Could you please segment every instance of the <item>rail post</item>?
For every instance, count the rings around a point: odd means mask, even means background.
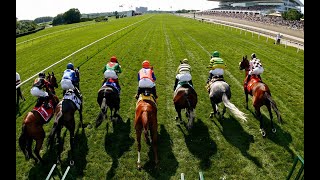
[[[298,154],[294,159],[293,165],[286,179],[287,180],[289,180],[291,177],[298,162],[299,161],[301,162],[301,166],[295,178],[295,179],[299,179],[301,177],[302,173],[304,170],[304,161]],[[304,179],[304,175],[303,174],[302,179]]]

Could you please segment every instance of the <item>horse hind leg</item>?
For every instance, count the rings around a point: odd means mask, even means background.
[[[255,107],[255,109],[256,115],[259,120],[260,124],[260,131],[263,137],[267,136],[266,135],[266,132],[264,128],[263,118],[261,112],[260,111],[260,107]]]
[[[36,140],[36,146],[34,150],[34,152],[37,157],[40,161],[40,163],[44,163],[44,162],[40,155],[40,151],[44,140],[44,138],[40,138]]]
[[[26,159],[30,159],[31,158],[35,160],[35,164],[36,162],[37,164],[38,160],[33,154],[32,151],[31,147],[32,148],[33,139],[32,138],[28,138],[26,148],[27,155]]]
[[[212,113],[211,111],[209,118],[212,118],[214,115],[219,114],[217,105],[214,101],[214,100],[210,98],[211,103],[213,111]]]
[[[268,110],[270,118],[272,131],[274,133],[276,133],[276,128],[274,128],[273,119],[273,114],[272,113],[270,104],[267,104],[266,106]]]
[[[189,121],[188,119],[188,125],[187,126],[189,130],[192,129],[194,121],[194,109],[190,109],[192,110],[188,110],[189,118],[188,116]]]
[[[179,116],[176,116],[175,120],[179,120],[177,119],[181,120],[179,122],[181,125],[183,123],[181,115],[181,108],[178,108],[176,105],[175,107],[176,111],[178,115]]]
[[[141,140],[142,126],[141,128],[139,124],[136,128],[136,136],[137,144],[138,152],[137,167],[140,171],[141,169],[141,161],[140,157],[141,153],[140,155],[141,147]]]

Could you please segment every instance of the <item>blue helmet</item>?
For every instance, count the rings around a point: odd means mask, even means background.
[[[74,69],[74,65],[72,63],[68,63],[67,65],[67,69]]]

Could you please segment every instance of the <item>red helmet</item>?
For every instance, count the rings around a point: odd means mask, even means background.
[[[150,62],[147,60],[146,60],[142,62],[142,67],[145,68],[150,68]]]
[[[110,60],[112,62],[117,62],[117,60],[116,56],[112,56]]]

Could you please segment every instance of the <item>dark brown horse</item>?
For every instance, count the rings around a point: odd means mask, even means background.
[[[263,137],[265,137],[266,133],[264,127],[263,118],[260,110],[261,106],[265,105],[267,108],[270,116],[272,132],[275,134],[276,130],[273,125],[273,116],[271,111],[271,107],[275,112],[279,123],[282,123],[282,119],[279,111],[274,100],[271,98],[271,94],[270,90],[266,84],[262,82],[261,81],[256,75],[252,75],[249,82],[248,81],[247,87],[244,83],[244,89],[246,101],[246,107],[248,110],[248,94],[252,95],[252,100],[255,111],[256,114],[259,119],[260,123],[260,130]],[[241,70],[245,70],[245,78],[244,82],[246,82],[246,79],[248,75],[250,64],[249,66],[249,61],[246,56],[244,56],[239,64],[239,69]]]
[[[188,117],[188,121],[187,128],[190,130],[193,126],[194,121],[195,117],[194,111],[196,107],[197,103],[197,94],[195,90],[188,84],[184,84],[182,85],[177,87],[175,91],[174,92],[173,100],[175,108],[176,111],[178,115],[175,120],[179,119],[180,121],[180,123],[182,123],[181,110],[184,109],[187,117]]]
[[[151,93],[147,96],[142,93],[139,97],[136,104],[135,118],[134,123],[134,127],[136,131],[136,137],[138,149],[138,156],[137,165],[138,169],[141,169],[140,153],[141,147],[141,138],[142,130],[144,134],[144,138],[147,144],[151,144],[150,143],[151,140],[154,156],[155,167],[158,167],[159,162],[158,157],[158,147],[157,143],[158,139],[157,140],[158,133],[157,112],[157,105],[155,99]],[[149,136],[149,130],[150,132],[150,139]]]
[[[76,111],[78,110],[79,114],[80,122],[80,127],[84,128],[83,124],[82,115],[82,96],[78,97],[74,91],[75,90],[69,89],[65,92],[63,99],[58,103],[56,110],[57,108],[57,110],[53,127],[48,138],[48,144],[51,148],[53,144],[56,136],[58,144],[57,159],[58,162],[61,162],[61,154],[63,150],[63,143],[61,139],[61,131],[63,127],[65,127],[69,130],[70,134],[70,138],[71,156],[70,165],[74,164],[73,158],[75,143],[74,144],[75,129],[76,125],[74,116]],[[80,80],[78,68],[76,69],[77,76],[78,76]],[[79,81],[76,87],[79,88]]]
[[[30,160],[30,157],[34,159],[36,163],[39,161],[43,163],[43,161],[39,153],[42,147],[43,142],[45,137],[45,132],[43,128],[44,124],[49,122],[49,121],[54,115],[57,111],[58,108],[56,107],[59,101],[58,97],[55,94],[54,88],[57,88],[58,86],[56,79],[53,72],[47,76],[47,80],[51,83],[52,87],[48,91],[54,95],[49,95],[50,99],[49,102],[50,108],[45,110],[42,106],[38,108],[33,108],[33,110],[27,114],[23,120],[22,127],[22,132],[19,138],[19,145],[21,149],[25,156],[26,160]],[[34,152],[37,158],[33,155],[31,150],[33,141],[34,139],[36,142]]]
[[[120,99],[118,91],[116,87],[116,84],[108,81],[106,81],[98,91],[97,102],[98,103],[100,108],[100,112],[96,120],[96,126],[94,127],[98,127],[106,117],[108,108],[110,109],[110,120],[112,121],[116,121],[121,119],[121,117],[116,113],[119,111],[120,107]]]

